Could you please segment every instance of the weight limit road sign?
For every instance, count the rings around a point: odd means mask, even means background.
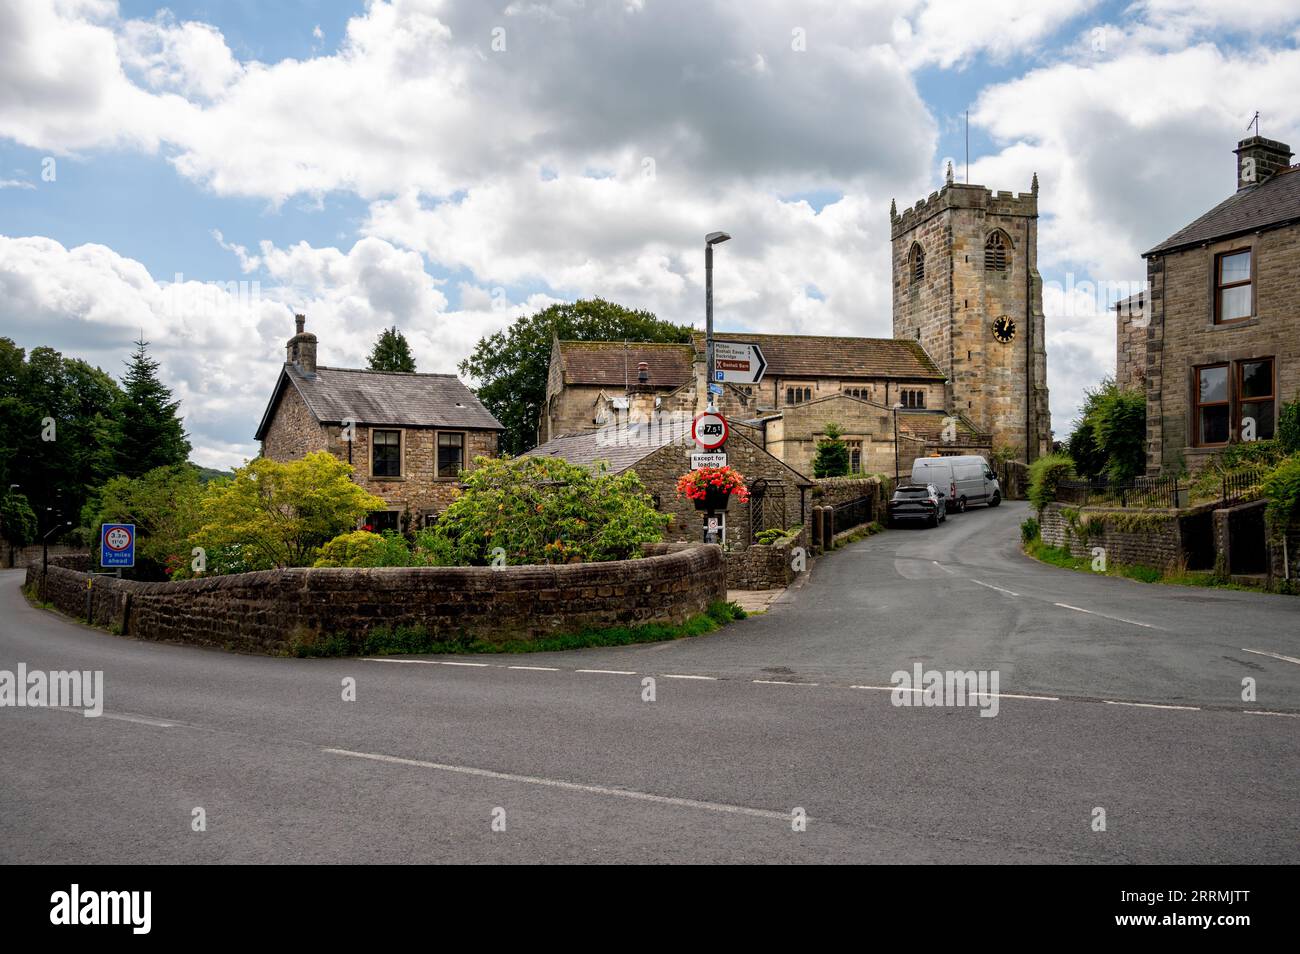
[[[718,382],[728,382],[738,384],[756,384],[761,382],[766,367],[766,363],[760,347],[756,344],[748,342],[736,342],[715,340],[713,344],[714,350],[714,380]]]
[[[728,436],[728,423],[722,414],[714,412],[705,412],[695,417],[692,424],[692,437],[696,444],[704,451],[713,451],[725,444]]]

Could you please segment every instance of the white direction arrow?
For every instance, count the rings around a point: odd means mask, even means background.
[[[758,345],[754,343],[715,340],[713,344],[714,350],[714,381],[719,382],[728,382],[738,384],[756,384],[761,382],[766,366],[766,362]]]

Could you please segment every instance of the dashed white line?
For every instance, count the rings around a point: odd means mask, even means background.
[[[680,674],[663,674],[661,678],[672,679],[695,680],[706,681],[718,681],[717,677],[700,675]]]
[[[1019,594],[1004,588],[990,584],[971,578],[970,581],[977,584],[1006,594],[1018,598]]]
[[[415,659],[383,658],[363,657],[362,661],[385,663],[410,664],[416,664],[439,665],[440,661],[431,660]]]
[[[516,665],[504,667],[513,670],[541,671],[552,672],[556,672],[561,671],[556,667],[532,666],[523,666]]]
[[[786,821],[790,821],[791,813],[737,805],[655,794],[628,789],[572,782],[562,780],[500,772],[479,768],[438,763],[378,754],[331,748],[321,750],[329,754],[511,782],[529,784],[582,793],[616,797],[679,807],[706,810],[715,812]]]
[[[755,684],[774,685],[797,686],[810,686],[815,687],[819,685],[818,683],[809,683],[789,681],[755,679],[751,681]]]
[[[117,713],[101,712],[99,716],[90,718],[100,718],[158,727],[174,727],[175,723],[139,716]],[[61,706],[51,707],[57,711],[72,713],[85,716],[84,708]]]
[[[1201,711],[1200,707],[1131,702],[1108,700],[1103,700],[1106,704],[1115,705],[1156,709],[1188,711]]]
[[[956,571],[950,569],[944,566],[937,561],[932,561],[933,565],[939,568],[945,572],[951,575],[955,575]],[[866,550],[861,552],[867,552]]]
[[[441,665],[459,667],[487,668],[491,665],[487,663],[465,662],[437,661],[437,664]]]
[[[612,670],[602,669],[576,669],[576,673],[604,674],[625,675],[636,675],[635,671]]]
[[[1274,658],[1296,664],[1300,664],[1300,659],[1274,652],[1249,649],[1243,649],[1242,651]]]
[[[1064,608],[1079,612],[1146,628],[1157,629],[1161,628],[1151,624],[1145,623],[1098,612],[1059,602],[1052,604],[1058,607]]]

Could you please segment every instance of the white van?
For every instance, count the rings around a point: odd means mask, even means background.
[[[990,466],[983,457],[970,455],[918,458],[914,461],[911,480],[915,484],[933,484],[948,492],[947,503],[949,511],[964,511],[971,503],[983,503],[991,507],[999,506],[1001,499],[1000,485]]]

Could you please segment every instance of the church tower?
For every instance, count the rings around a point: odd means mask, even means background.
[[[1041,279],[1036,266],[1038,180],[1035,173],[1030,194],[994,193],[983,186],[953,183],[951,165],[944,188],[899,214],[891,202],[893,336],[919,341],[948,379],[948,409],[965,415],[977,428],[992,435],[994,448],[1011,448],[1025,462],[1051,452],[1051,431],[1047,389]]]

